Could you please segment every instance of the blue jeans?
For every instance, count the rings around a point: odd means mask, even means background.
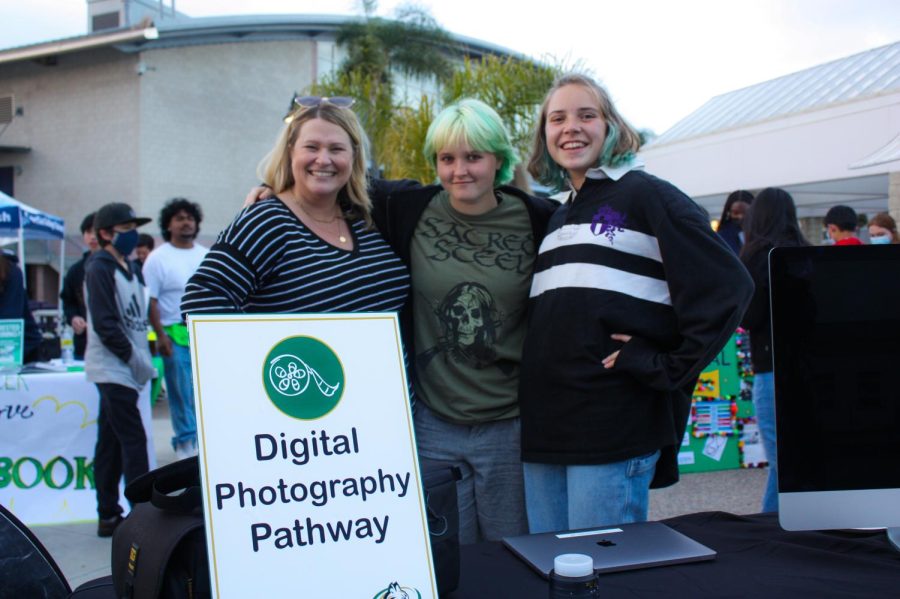
[[[625,523],[646,521],[649,507],[649,488],[660,452],[613,463],[598,465],[562,465],[525,462],[524,467],[526,501],[529,529],[532,534],[536,533],[587,528]]]
[[[485,540],[499,540],[503,537],[528,534],[525,512],[522,467],[520,455],[520,422],[518,418],[468,425],[464,425],[448,422],[437,416],[419,400],[414,407],[414,419],[418,453],[423,466],[430,462],[458,466],[463,474],[457,485],[460,521],[460,543],[467,544]]]
[[[762,503],[762,512],[778,512],[777,465],[777,455],[774,394],[774,375],[772,371],[765,373],[755,373],[753,383],[753,400],[755,412],[768,464],[768,477]]]
[[[174,434],[172,441],[173,449],[179,444],[188,441],[192,441],[196,444],[197,433],[193,391],[192,368],[189,348],[172,343],[173,356],[162,356],[164,366],[167,395]]]

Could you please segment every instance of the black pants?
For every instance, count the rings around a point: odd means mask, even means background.
[[[137,403],[138,399],[138,392],[131,388],[113,383],[96,383],[100,396],[100,408],[98,418],[98,434],[94,458],[94,479],[98,503],[98,514],[100,518],[108,518],[118,515],[123,511],[119,503],[119,481],[124,473],[126,485],[149,470],[146,435]]]

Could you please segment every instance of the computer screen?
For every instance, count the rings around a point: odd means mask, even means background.
[[[776,248],[769,254],[778,463],[779,515],[782,526],[789,530],[824,529],[900,525],[900,245],[876,246]]]

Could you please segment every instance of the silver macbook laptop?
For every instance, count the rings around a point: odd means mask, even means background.
[[[557,554],[578,553],[592,556],[596,570],[601,573],[668,565],[715,559],[715,551],[658,522],[645,522],[566,532],[546,533],[503,538],[503,543],[514,553],[544,577],[548,579]]]

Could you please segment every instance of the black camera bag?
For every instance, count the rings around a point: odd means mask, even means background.
[[[133,506],[131,513],[115,530],[112,543],[112,576],[117,597],[131,599],[204,599],[211,596],[198,461],[193,457],[170,464],[145,474],[128,485],[124,493]]]

